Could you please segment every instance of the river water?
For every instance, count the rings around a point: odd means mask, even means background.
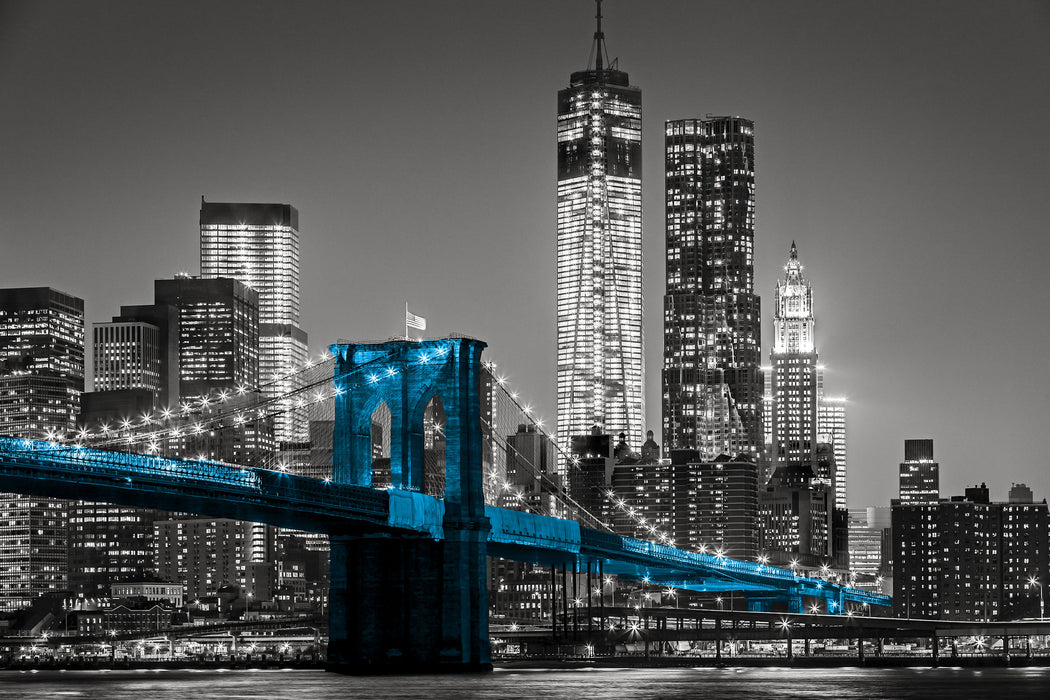
[[[490,674],[462,676],[350,677],[310,670],[178,671],[80,671],[0,672],[0,698],[91,698],[149,700],[175,698],[198,700],[253,698],[315,700],[342,698],[485,698],[495,699],[522,698],[590,700],[604,698],[658,699],[671,698],[819,698],[838,700],[845,698],[955,698],[959,697],[1050,698],[1050,668],[926,669],[661,668],[657,669],[633,669],[497,670]]]

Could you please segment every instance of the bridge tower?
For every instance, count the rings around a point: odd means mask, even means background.
[[[398,340],[374,344],[334,344],[336,397],[333,442],[333,482],[372,487],[371,421],[374,410],[384,401],[391,413],[390,452],[392,495],[422,492],[424,467],[423,414],[430,399],[438,395],[445,410],[446,470],[440,533],[412,534],[377,531],[349,532],[331,535],[331,578],[328,664],[331,670],[352,673],[448,671],[459,672],[490,670],[486,576],[486,538],[491,525],[485,516],[480,415],[481,354],[487,343],[475,339],[453,338],[414,342]]]

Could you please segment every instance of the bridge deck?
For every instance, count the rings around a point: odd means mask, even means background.
[[[333,534],[364,532],[412,533],[443,539],[444,500],[414,492],[376,489],[327,482],[263,469],[82,448],[0,436],[0,489],[36,495],[87,500],[265,522],[284,527]],[[841,610],[846,601],[888,606],[889,597],[804,577],[781,568],[688,551],[587,528],[573,521],[487,506],[486,514],[492,526],[487,539],[490,555],[582,570],[600,564],[605,574],[698,591],[744,590],[794,596],[810,596],[827,600],[830,608]]]

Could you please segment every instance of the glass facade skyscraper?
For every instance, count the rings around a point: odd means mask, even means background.
[[[831,397],[824,395],[822,385],[822,373],[818,365],[818,379],[821,385],[818,395],[818,443],[824,443],[832,446],[835,459],[835,507],[841,509],[847,507],[847,463],[846,459],[847,449],[846,425],[847,421],[847,400],[843,397]]]
[[[235,279],[256,290],[259,297],[259,377],[264,397],[273,398],[286,395],[297,388],[297,379],[286,375],[303,366],[308,358],[308,336],[300,327],[300,254],[297,210],[292,205],[205,202],[202,197],[200,216],[200,254],[201,276],[205,278],[225,277]],[[294,397],[289,397],[284,411],[275,417],[274,431],[277,443],[302,442],[308,439],[306,408],[293,408]]]
[[[642,445],[644,410],[642,317],[641,91],[629,83],[628,74],[604,63],[604,40],[599,19],[593,68],[572,73],[569,86],[558,93],[557,140],[557,380],[558,440],[566,448],[572,436],[588,434],[595,424],[606,434],[625,433],[633,450]]]
[[[663,433],[665,450],[696,449],[706,461],[724,454],[757,460],[762,443],[761,400],[763,386],[760,368],[760,298],[754,294],[753,256],[755,203],[754,123],[736,116],[667,121],[665,127],[666,294],[664,298]]]

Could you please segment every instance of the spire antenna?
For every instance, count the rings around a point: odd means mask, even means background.
[[[597,28],[594,37],[596,48],[596,53],[595,70],[600,73],[603,69],[603,60],[604,34],[602,30],[601,21],[602,20],[601,7],[602,0],[596,0],[597,14],[596,12]]]

